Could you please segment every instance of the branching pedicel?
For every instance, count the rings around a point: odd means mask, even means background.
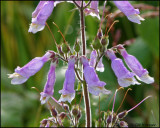
[[[104,19],[104,11],[106,4],[106,0],[104,3],[103,14],[97,34],[91,45],[92,45],[93,50],[90,55],[90,59],[87,58],[86,53],[85,25],[85,18],[84,14],[87,15],[95,16],[100,19],[98,6],[99,2],[97,1],[89,1],[87,4],[83,1],[66,1],[72,3],[76,6],[80,13],[81,45],[77,40],[74,46],[75,53],[77,53],[77,55],[73,53],[58,26],[54,23],[58,29],[63,38],[64,42],[61,46],[56,43],[58,53],[50,50],[46,52],[46,54],[41,57],[37,57],[32,60],[22,68],[18,67],[15,69],[15,73],[9,74],[9,78],[12,78],[11,83],[14,84],[21,84],[25,82],[32,76],[38,72],[43,66],[46,62],[51,61],[50,69],[49,70],[46,84],[45,84],[43,92],[40,93],[41,97],[40,98],[41,104],[49,103],[51,114],[52,117],[42,120],[40,126],[44,127],[59,126],[78,126],[79,119],[81,118],[81,109],[79,105],[73,106],[71,111],[67,104],[64,104],[67,100],[70,104],[75,97],[76,92],[74,89],[75,77],[76,75],[83,88],[83,94],[85,106],[86,122],[86,127],[91,127],[92,121],[91,115],[90,100],[89,96],[88,91],[92,94],[97,96],[101,93],[109,95],[111,92],[103,87],[107,84],[100,80],[96,74],[96,70],[102,72],[104,71],[104,66],[102,62],[102,59],[104,55],[111,60],[111,66],[117,78],[119,85],[123,87],[127,87],[131,85],[140,84],[135,78],[135,77],[140,81],[144,82],[148,84],[153,83],[154,79],[148,75],[148,71],[144,69],[137,59],[133,56],[128,54],[123,45],[118,45],[114,47],[108,49],[109,39],[108,34],[112,27],[116,21],[114,21],[110,27],[107,32],[107,26],[104,36],[101,27]],[[56,5],[63,1],[40,1],[36,9],[32,14],[32,22],[30,26],[28,31],[34,33],[41,31],[47,26],[51,32],[50,28],[46,22],[48,18],[51,14],[53,10]],[[65,74],[65,79],[63,89],[58,92],[62,94],[58,102],[53,96],[54,90],[54,86],[56,79],[56,74],[55,69],[59,59],[68,63],[68,68]],[[140,21],[144,19],[138,15],[140,13],[138,9],[134,9],[132,5],[127,1],[114,1],[115,5],[125,14],[130,21],[140,24]],[[111,112],[107,113],[105,125],[107,127],[112,127],[118,124],[121,127],[127,126],[127,123],[123,121],[120,121],[130,110],[122,112],[117,115],[113,112],[114,107],[113,103],[113,108]],[[63,108],[64,112],[59,113],[54,106],[52,106],[48,100],[50,97],[58,103]],[[120,53],[123,57],[127,65],[131,70],[130,72],[126,67],[121,59],[116,57],[115,53]],[[82,66],[82,74],[80,74],[79,69],[80,63]],[[115,95],[116,96],[118,90],[116,90]],[[53,39],[54,37],[52,33]],[[114,102],[115,104],[115,97]]]

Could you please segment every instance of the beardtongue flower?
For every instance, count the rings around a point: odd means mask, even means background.
[[[95,71],[93,67],[89,66],[89,63],[86,57],[85,56],[81,56],[83,57],[80,57],[80,60],[83,65],[84,69],[84,71],[83,69],[85,79],[87,84],[88,84],[88,91],[94,95],[98,96],[100,92],[101,93],[106,94],[110,94],[110,91],[105,89],[104,86],[107,84],[104,82],[99,80],[98,76]]]
[[[71,56],[68,62],[68,68],[65,74],[65,80],[63,85],[63,89],[58,92],[62,94],[59,100],[59,102],[63,102],[68,101],[70,104],[73,99],[74,99],[75,95],[74,85],[75,81],[75,74],[74,67],[76,60],[76,56]]]
[[[144,82],[145,83],[150,84],[154,82],[154,78],[149,76],[148,73],[149,72],[145,69],[143,67],[140,63],[136,58],[137,57],[131,56],[133,55],[128,54],[124,47],[121,45],[120,45],[117,47],[119,52],[120,52],[129,68],[136,74],[137,79],[139,79],[139,80]]]
[[[136,23],[141,24],[140,20],[141,21],[142,19],[142,21],[146,20],[142,18],[139,14],[140,14],[139,9],[134,9],[134,7],[127,1],[113,1],[115,4],[120,10],[121,11],[126,15],[129,20]]]
[[[86,15],[96,16],[99,20],[100,19],[98,6],[99,2],[100,1],[92,1],[90,5],[90,8],[86,8],[84,11]]]
[[[113,50],[109,49],[108,49],[105,54],[107,56],[111,59],[112,63],[111,61],[111,66],[114,72],[117,77],[119,85],[123,87],[127,87],[131,85],[139,84],[141,83],[138,83],[134,77],[134,73],[130,72],[124,65],[121,59],[117,58]]]
[[[31,22],[30,27],[28,31],[29,32],[35,33],[44,29],[46,21],[51,14],[53,10],[54,6],[54,1],[40,1],[34,12],[32,14],[32,24]]]
[[[41,104],[45,104],[52,95],[53,95],[54,91],[54,86],[56,79],[55,71],[56,67],[57,62],[58,64],[58,60],[56,57],[52,62],[51,60],[50,69],[48,73],[47,81],[44,88],[43,92],[40,93],[41,97],[40,98]]]
[[[27,64],[21,68],[21,67],[18,66],[15,70],[15,73],[11,74],[7,74],[9,75],[9,78],[14,78],[11,80],[11,84],[21,84],[25,82],[29,79],[29,77],[34,75],[35,74],[43,67],[44,63],[45,63],[52,58],[49,57],[52,57],[56,54],[52,51],[48,51],[45,55],[41,57],[37,57],[33,59]]]
[[[94,50],[91,52],[89,65],[93,67],[95,67],[97,57],[97,53],[96,50]],[[98,63],[98,64],[96,68],[97,71],[104,72],[104,66],[102,62],[102,57]]]

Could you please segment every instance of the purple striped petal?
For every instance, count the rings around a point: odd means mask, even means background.
[[[43,104],[47,102],[51,95],[52,96],[54,92],[54,86],[56,79],[55,71],[56,67],[56,66],[58,59],[57,59],[53,62],[51,62],[50,69],[48,73],[47,80],[47,81],[44,88],[43,92],[39,93],[41,94],[41,99],[40,97],[41,104]]]
[[[29,32],[35,33],[44,29],[46,21],[51,14],[53,10],[54,6],[54,1],[40,1],[36,9],[35,10],[32,14],[32,22],[28,31]]]
[[[37,57],[33,59],[27,64],[21,68],[21,67],[18,66],[15,70],[15,73],[11,74],[9,74],[9,78],[14,78],[11,80],[11,84],[21,84],[25,82],[29,79],[30,76],[32,76],[38,72],[49,59],[50,61],[50,57],[55,54],[54,52],[50,51],[48,51],[45,55],[41,57]]]
[[[84,56],[83,55],[80,59],[80,60],[84,67],[84,75],[86,82],[87,83],[89,92],[93,94],[94,95],[99,95],[100,93],[109,94],[110,92],[110,91],[105,89],[104,86],[107,84],[104,82],[99,80],[98,76],[95,71],[93,67],[89,66],[89,63],[86,57]]]
[[[92,67],[95,67],[97,57],[97,53],[96,50],[94,50],[91,52],[89,65]],[[104,66],[102,62],[102,57],[98,63],[97,67],[96,68],[97,71],[104,72]]]
[[[138,14],[140,14],[139,9],[134,9],[134,7],[127,1],[114,1],[115,4],[120,10],[121,11],[126,15],[129,20],[136,23],[141,24],[140,20],[141,22],[141,20],[144,21],[144,19]]]
[[[146,82],[144,83],[150,84],[154,82],[154,78],[149,76],[148,73],[147,69],[144,69],[143,67],[137,59],[137,58],[127,53],[127,51],[125,49],[121,44],[120,46],[119,44],[118,49],[123,57],[126,63],[131,70],[135,73],[137,78],[141,81]]]
[[[76,60],[76,56],[71,56],[68,63],[68,68],[65,74],[65,80],[63,85],[63,89],[58,92],[62,94],[60,100],[59,98],[59,102],[64,101],[62,102],[68,101],[70,104],[73,99],[74,99],[75,95],[74,85],[75,81],[75,74],[74,67]]]
[[[111,59],[112,63],[111,61],[111,66],[118,80],[119,85],[123,87],[127,87],[131,85],[139,84],[141,83],[138,83],[134,77],[134,74],[129,71],[124,65],[121,59],[117,58],[115,55],[113,50],[107,50],[106,55],[107,53],[107,56]]]

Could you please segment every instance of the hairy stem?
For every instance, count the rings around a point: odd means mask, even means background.
[[[91,127],[91,113],[90,102],[88,90],[84,77],[83,75],[83,80],[84,80],[83,84],[83,88],[84,102],[85,106],[86,120],[86,127]],[[85,22],[83,8],[83,2],[82,0],[82,5],[80,9],[79,8],[80,14],[80,23],[81,33],[82,47],[82,53],[85,57],[86,53],[86,48],[85,33],[85,29],[84,25],[85,27]],[[82,69],[83,71],[83,67],[82,65]]]

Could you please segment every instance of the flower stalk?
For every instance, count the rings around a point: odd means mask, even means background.
[[[82,75],[83,77],[84,82],[81,84],[83,84],[82,88],[83,87],[84,103],[85,105],[86,117],[86,125],[87,127],[91,127],[91,111],[90,102],[88,90],[84,77],[84,75]],[[85,57],[86,53],[86,47],[85,32],[85,24],[84,13],[83,9],[84,11],[83,4],[83,0],[80,9],[79,7],[80,15],[80,23],[81,33],[82,49],[82,53]],[[83,69],[83,64],[82,66],[82,71]]]

